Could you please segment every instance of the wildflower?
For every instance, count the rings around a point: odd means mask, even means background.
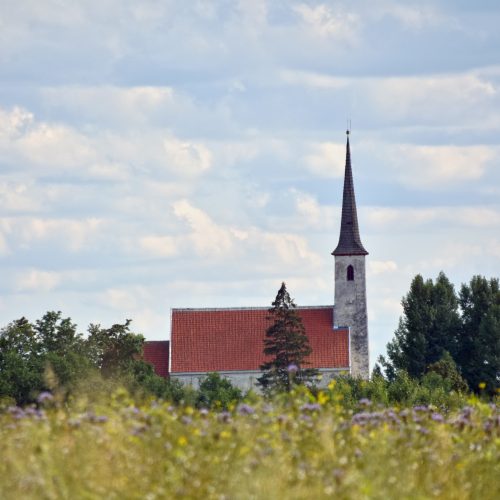
[[[287,369],[289,373],[294,374],[299,370],[298,366],[295,364],[290,364]]]
[[[52,394],[48,391],[43,391],[38,395],[37,400],[38,404],[42,404],[48,402],[53,401],[54,398]]]
[[[321,409],[321,405],[317,403],[307,403],[303,405],[300,408],[301,411],[318,411]]]
[[[19,419],[20,419],[26,416],[26,415],[23,409],[17,406],[10,406],[7,410],[14,418]]]
[[[318,402],[320,405],[324,405],[329,399],[328,395],[327,395],[322,391],[321,390],[318,394],[317,398]]]
[[[328,387],[329,390],[333,390],[336,384],[336,381],[337,380],[333,379],[329,382]]]
[[[432,412],[431,418],[433,421],[440,422],[444,422],[444,417],[440,413],[434,412],[433,414]]]
[[[248,404],[243,403],[238,406],[238,413],[242,415],[250,415],[254,413],[255,412],[254,408],[248,405]]]
[[[371,414],[366,412],[361,412],[353,415],[351,419],[351,423],[354,425],[365,425],[370,420],[371,416]]]
[[[414,406],[413,410],[417,412],[427,412],[429,410],[428,406],[422,405],[416,405],[418,406]]]
[[[362,406],[366,406],[367,407],[372,405],[372,403],[370,399],[366,398],[363,398],[359,400],[359,404]]]
[[[478,385],[478,386],[480,390],[484,390],[486,387],[486,383],[484,382],[480,382]]]

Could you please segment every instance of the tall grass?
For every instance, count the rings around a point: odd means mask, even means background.
[[[469,498],[500,499],[500,413],[497,405],[472,400],[464,408],[446,413],[431,406],[404,408],[379,407],[367,399],[348,405],[343,404],[344,395],[334,385],[314,395],[301,388],[291,395],[269,402],[256,397],[227,411],[212,411],[148,400],[139,404],[122,391],[117,391],[106,403],[77,400],[68,408],[46,395],[41,398],[41,408],[9,408],[0,413],[0,499],[114,498],[141,498],[266,499],[279,498],[304,499],[333,497],[342,499],[373,498]]]

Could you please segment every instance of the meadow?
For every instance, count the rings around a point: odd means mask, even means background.
[[[271,401],[254,396],[227,409],[197,409],[192,406],[145,399],[140,403],[123,389],[102,400],[77,399],[68,404],[47,393],[40,395],[38,404],[23,408],[11,406],[0,412],[0,499],[114,498],[295,499],[338,498],[342,499],[391,498],[500,499],[500,410],[497,404],[473,397],[462,407],[451,409],[429,405],[390,408],[365,399],[347,404],[333,381],[328,388],[314,394],[302,388]]]

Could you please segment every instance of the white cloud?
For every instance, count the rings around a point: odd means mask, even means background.
[[[293,265],[297,264],[302,261],[306,261],[315,266],[321,264],[321,259],[317,254],[310,250],[307,240],[303,237],[294,234],[278,233],[262,233],[259,238],[263,249],[269,253],[274,252],[282,264]]]
[[[397,229],[404,232],[413,230],[424,226],[431,227],[442,225],[449,227],[453,226],[458,227],[495,228],[500,229],[500,209],[495,207],[467,206],[451,206],[447,207],[411,208],[403,207],[395,208],[373,207],[363,207],[363,216],[374,229],[381,230],[385,230],[388,228]]]
[[[16,138],[24,132],[24,130],[32,124],[34,120],[34,115],[25,109],[17,106],[10,111],[0,108],[0,141]]]
[[[298,85],[315,88],[336,90],[348,87],[350,83],[350,79],[337,77],[309,71],[305,71],[285,69],[279,72],[279,77],[284,83],[292,85]]]
[[[23,212],[38,211],[41,207],[39,194],[32,189],[32,186],[25,183],[7,182],[0,182],[0,208],[4,211]]]
[[[0,255],[6,255],[10,253],[10,251],[8,245],[2,232],[0,232]]]
[[[393,149],[390,158],[397,167],[401,181],[410,186],[439,189],[447,189],[452,185],[481,178],[485,172],[489,162],[497,156],[493,148],[486,146],[425,146],[401,145]]]
[[[24,271],[16,278],[16,290],[22,292],[47,292],[56,288],[61,283],[61,275],[55,272],[45,271],[34,269]]]
[[[107,289],[102,293],[103,299],[106,304],[119,311],[123,314],[127,313],[128,314],[136,310],[140,310],[144,303],[152,299],[151,295],[147,288],[140,286],[131,286],[133,287],[117,288],[111,288]]]
[[[305,156],[304,160],[307,167],[312,173],[322,177],[329,177],[334,178],[343,176],[345,163],[345,145],[329,142],[310,144],[310,153]]]
[[[195,248],[200,255],[209,256],[223,256],[231,251],[233,247],[233,239],[229,230],[219,226],[203,211],[193,206],[189,201],[184,199],[178,201],[173,204],[174,214],[179,218],[187,222],[192,231],[189,237]]]
[[[154,256],[163,257],[172,257],[178,253],[178,244],[174,238],[169,236],[145,236],[140,238],[140,246],[149,253]]]
[[[103,226],[104,222],[102,219],[94,218],[90,218],[82,220],[66,219],[53,219],[34,217],[21,217],[17,218],[4,219],[4,226],[9,237],[14,242],[24,248],[28,248],[34,243],[40,240],[49,240],[66,249],[75,252],[88,249]]]
[[[321,217],[321,208],[318,203],[316,199],[312,196],[306,193],[296,192],[296,208],[298,213],[303,216],[312,224],[316,224],[320,221]]]
[[[368,265],[369,272],[371,275],[375,275],[395,272],[398,268],[396,261],[389,260],[387,261],[369,260]]]
[[[212,165],[212,153],[204,144],[186,141],[182,141],[172,136],[165,139],[163,143],[167,162],[177,171],[185,175],[189,175],[201,173],[209,169]]]
[[[303,3],[293,6],[293,10],[301,17],[304,22],[312,31],[317,36],[352,42],[356,40],[359,24],[359,19],[357,15],[353,13],[344,12],[337,7],[333,9],[323,3],[313,7]]]
[[[268,268],[284,265],[303,265],[307,262],[310,265],[316,266],[321,262],[321,258],[310,249],[306,238],[297,234],[265,231],[256,227],[230,227],[218,224],[205,212],[195,207],[187,200],[180,200],[173,205],[175,215],[189,224],[191,231],[187,236],[183,237],[183,247],[187,249],[192,246],[197,254],[204,257],[233,257],[237,255],[245,260],[252,261],[260,269]]]
[[[456,26],[457,20],[450,16],[446,16],[434,6],[428,4],[416,5],[406,5],[400,2],[396,1],[374,8],[376,13],[392,17],[398,21],[404,26],[412,30],[417,31],[427,27],[431,27],[443,24],[447,24],[448,29],[451,25]]]
[[[113,122],[115,126],[127,126],[135,128],[139,122],[141,124],[162,113],[176,113],[179,107],[189,106],[189,103],[184,96],[177,94],[171,86],[138,86],[122,87],[110,85],[92,86],[80,86],[69,86],[47,87],[43,89],[42,94],[44,101],[52,107],[65,109],[77,114],[80,119],[84,117],[90,120],[108,123]]]
[[[88,139],[71,128],[64,125],[51,125],[42,123],[31,130],[25,135],[17,141],[17,148],[20,153],[34,164],[45,165],[50,167],[69,168],[77,166],[82,166],[96,159],[96,155]]]
[[[455,116],[460,116],[464,110],[477,111],[471,108],[489,102],[499,92],[494,83],[479,74],[472,72],[464,73],[427,76],[405,77],[393,77],[367,80],[364,84],[366,92],[370,93],[370,99],[380,112],[386,113],[388,117],[400,119],[418,115],[432,119]]]

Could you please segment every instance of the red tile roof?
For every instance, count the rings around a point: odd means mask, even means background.
[[[265,359],[263,352],[265,332],[271,322],[267,320],[268,308],[242,308],[240,309],[172,309],[172,327],[171,331],[172,353],[172,372],[202,372],[242,370],[258,370]],[[349,368],[349,341],[347,329],[333,330],[333,306],[297,307],[303,322],[313,352],[308,360],[313,368]]]
[[[168,377],[169,371],[169,341],[145,341],[143,348],[143,360],[153,365],[156,374],[163,377]]]

